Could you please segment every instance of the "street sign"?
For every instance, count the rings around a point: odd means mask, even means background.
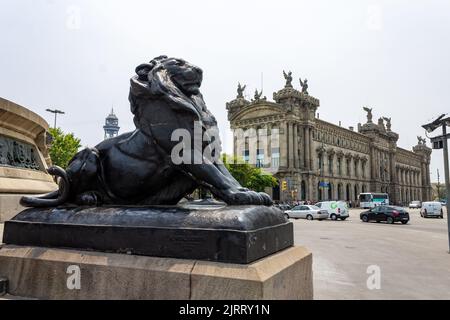
[[[319,185],[319,187],[324,188],[329,188],[329,183],[327,182],[320,182]]]

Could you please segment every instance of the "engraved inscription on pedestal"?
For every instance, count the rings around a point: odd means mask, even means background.
[[[0,136],[0,166],[7,166],[23,168],[31,169],[36,170],[43,170],[43,166],[39,162],[37,158],[37,153],[35,147],[29,144],[9,138],[5,136]]]

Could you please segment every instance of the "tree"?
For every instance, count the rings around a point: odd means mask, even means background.
[[[52,143],[49,151],[50,155],[53,165],[59,166],[65,169],[67,168],[69,162],[78,151],[81,146],[80,139],[76,138],[73,133],[66,134],[59,128],[51,128],[49,131],[53,138],[53,142]]]
[[[222,157],[222,161],[228,170],[233,176],[242,186],[255,191],[259,192],[263,192],[265,188],[270,188],[274,187],[278,185],[277,179],[275,179],[272,175],[265,173],[259,168],[250,165],[244,162],[236,157],[232,157],[224,154]]]

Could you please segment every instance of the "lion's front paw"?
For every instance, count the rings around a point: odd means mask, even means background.
[[[270,206],[273,204],[272,200],[268,194],[264,193],[260,193],[253,191],[229,190],[221,191],[217,196],[230,205],[263,205]]]

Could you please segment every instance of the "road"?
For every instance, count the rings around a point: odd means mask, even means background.
[[[406,225],[398,224],[390,225],[383,223],[364,223],[360,221],[359,214],[362,210],[352,209],[348,221],[318,221],[294,220],[295,244],[306,246],[313,254],[314,285],[315,299],[450,299],[450,256],[448,252],[447,219],[421,218],[418,210],[409,210],[411,218],[410,223]],[[374,271],[379,267],[380,289],[375,288],[369,289],[367,285],[368,278],[374,279]]]
[[[418,210],[410,210],[411,220],[409,224],[405,225],[398,224],[390,225],[383,223],[362,223],[358,217],[361,210],[353,209],[350,213],[350,218],[345,221],[318,221],[294,220],[295,244],[305,246],[313,253],[314,287],[315,299],[450,299],[450,255],[448,251],[448,244],[446,219],[421,218]],[[375,288],[371,290],[367,287],[367,279],[374,274],[368,274],[367,269],[371,266],[379,267],[380,275],[380,289]],[[0,240],[3,232],[3,224],[0,224]]]

